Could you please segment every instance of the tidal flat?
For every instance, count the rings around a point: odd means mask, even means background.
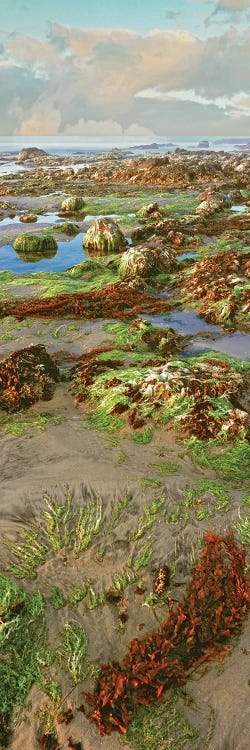
[[[128,156],[118,151],[81,157],[28,154],[18,161],[19,169],[0,176],[0,429],[1,451],[0,692],[0,747],[15,750],[120,749],[145,750],[247,750],[249,728],[249,622],[247,618],[247,558],[250,540],[250,463],[249,420],[250,390],[250,192],[249,161],[245,153],[177,151],[167,155]]]

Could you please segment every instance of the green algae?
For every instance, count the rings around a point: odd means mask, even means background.
[[[250,443],[245,439],[237,439],[234,444],[226,443],[222,440],[214,440],[202,441],[193,436],[184,442],[190,452],[193,462],[205,468],[209,468],[215,470],[219,477],[224,480],[233,482],[233,484],[244,483],[250,483]]]
[[[128,744],[134,750],[145,750],[145,748],[150,748],[150,750],[199,750],[201,746],[197,744],[199,736],[199,730],[191,725],[187,720],[179,704],[179,698],[178,694],[172,691],[168,691],[166,699],[162,703],[158,703],[149,707],[138,707],[136,717],[131,723],[128,728],[124,745]]]
[[[0,714],[11,714],[15,708],[23,706],[26,696],[34,684],[44,686],[43,668],[51,662],[51,655],[48,648],[48,642],[45,618],[45,604],[42,596],[39,592],[30,594],[23,590],[7,577],[0,574],[0,611],[6,614],[4,622],[1,626],[0,639],[1,655],[0,666]],[[8,743],[8,736],[6,742],[5,747]]]

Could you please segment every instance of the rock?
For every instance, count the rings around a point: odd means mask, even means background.
[[[156,201],[155,203],[151,203],[143,206],[137,211],[137,216],[141,218],[160,218],[164,213],[160,208],[158,203]]]
[[[32,235],[27,233],[19,235],[15,240],[13,246],[16,251],[19,255],[20,258],[22,253],[23,254],[30,257],[27,259],[31,260],[31,254],[40,255],[42,259],[42,257],[54,257],[57,251],[57,243],[53,236],[45,235]]]
[[[237,204],[235,203],[240,203],[244,202],[244,198],[242,194],[240,189],[236,189],[229,191],[229,193],[228,194],[232,202],[232,203]]]
[[[216,193],[210,193],[205,200],[202,201],[196,209],[196,214],[202,214],[200,213],[211,214],[223,210],[224,208],[228,208],[232,205],[232,201],[228,195]]]
[[[95,220],[83,239],[83,246],[89,250],[98,254],[102,254],[115,253],[121,251],[126,245],[126,240],[118,225],[111,218],[107,218],[103,219],[99,219]]]
[[[37,157],[48,157],[49,155],[47,152],[42,149],[40,149],[36,147],[29,147],[31,148],[22,149],[19,153],[17,159],[18,162],[23,162],[29,160],[31,160]]]
[[[80,211],[84,206],[84,202],[82,198],[78,196],[72,196],[64,200],[61,206],[61,211],[67,213],[72,213]]]
[[[32,345],[15,352],[6,359],[0,362],[0,407],[11,412],[26,408],[41,399],[46,401],[51,399],[53,394],[55,383],[59,381],[59,371],[57,367],[43,345]]]
[[[119,272],[121,278],[126,279],[130,277],[148,277],[161,271],[170,271],[175,267],[176,253],[172,248],[167,247],[161,243],[159,243],[157,237],[153,237],[151,241],[148,245],[143,245],[129,248],[121,257]]]
[[[23,223],[35,223],[37,220],[37,215],[31,213],[29,214],[24,214],[20,215],[20,221]]]
[[[198,142],[197,148],[205,149],[209,149],[209,141],[205,140]]]

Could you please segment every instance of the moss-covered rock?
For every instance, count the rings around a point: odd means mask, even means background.
[[[160,242],[155,242],[153,241],[144,247],[143,245],[129,248],[121,257],[119,272],[121,279],[138,276],[141,277],[147,277],[159,272],[164,271],[168,272],[174,269],[175,265],[176,255],[175,249],[167,247],[166,245]]]
[[[72,213],[80,211],[84,206],[84,202],[82,198],[78,196],[70,196],[70,197],[64,200],[61,206],[61,211],[65,213]]]
[[[54,228],[58,231],[59,231],[70,236],[74,236],[74,235],[78,234],[79,230],[78,226],[72,222],[65,222],[60,224],[56,224]]]
[[[83,239],[83,246],[91,252],[91,251],[101,255],[104,254],[120,252],[126,245],[126,239],[116,222],[109,218],[104,219],[99,219],[95,220]]]
[[[47,235],[33,235],[28,233],[19,235],[15,240],[13,246],[17,253],[34,254],[40,254],[44,257],[53,257],[57,250],[57,243],[53,236]],[[46,253],[52,253],[52,255],[47,256]]]
[[[139,217],[143,219],[151,219],[160,218],[164,213],[157,202],[153,202],[155,203],[150,203],[142,206],[137,212],[136,215]]]

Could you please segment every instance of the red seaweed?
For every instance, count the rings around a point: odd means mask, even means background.
[[[222,661],[231,648],[229,640],[239,629],[246,614],[249,600],[249,593],[246,576],[246,551],[238,547],[231,531],[223,538],[207,531],[199,561],[194,568],[183,603],[177,603],[169,598],[169,615],[156,632],[146,636],[141,640],[135,639],[130,642],[128,652],[121,665],[116,663],[104,664],[101,669],[94,694],[84,693],[85,698],[92,708],[89,719],[97,724],[101,735],[109,734],[115,729],[125,734],[136,706],[140,704],[146,705],[157,700],[169,686],[182,686],[193,669],[216,658]]]

